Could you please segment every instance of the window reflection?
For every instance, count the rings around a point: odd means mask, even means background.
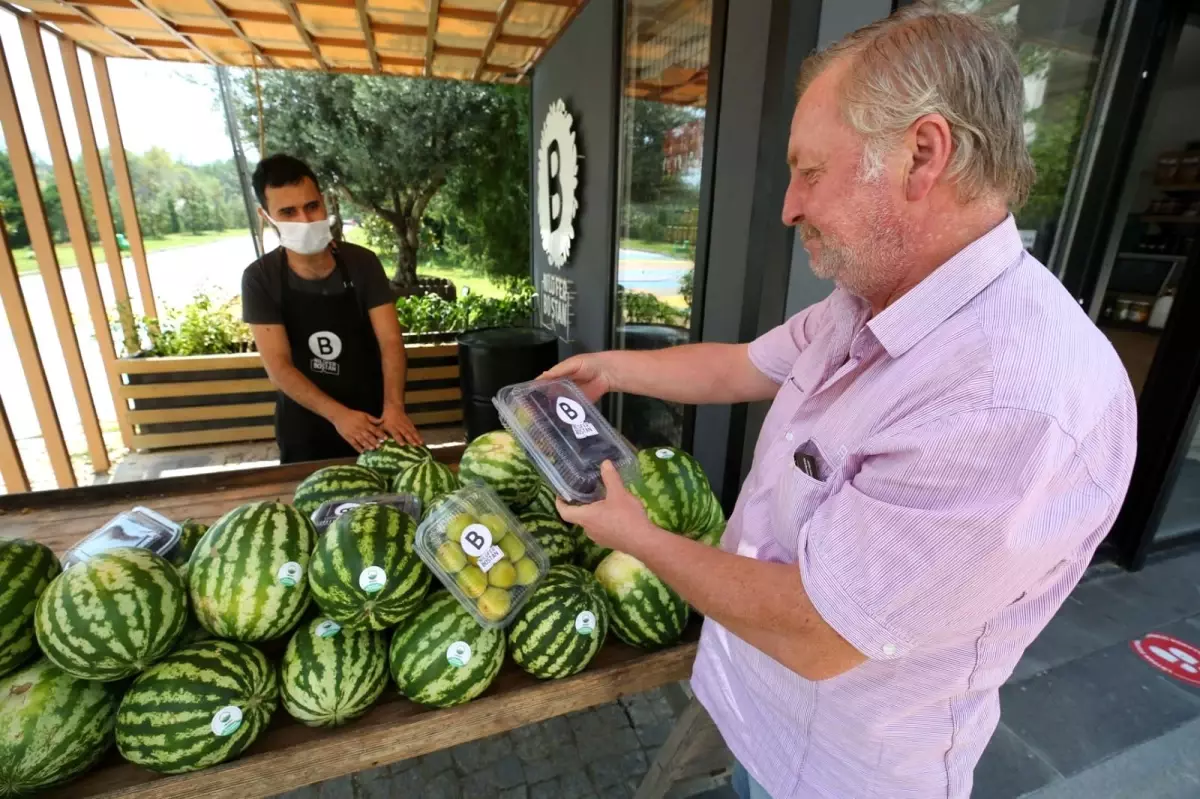
[[[689,342],[694,298],[693,287],[708,86],[712,13],[712,0],[631,0],[626,5],[618,219],[619,248],[616,274],[615,347],[623,349],[655,349]],[[617,419],[623,433],[637,446],[683,445],[683,408],[643,397],[623,396],[617,400]]]

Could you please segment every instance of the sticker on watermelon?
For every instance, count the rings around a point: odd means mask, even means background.
[[[579,613],[575,620],[575,628],[580,635],[589,636],[594,632],[596,625],[596,616],[590,611],[585,610]]]
[[[472,651],[470,645],[464,641],[456,641],[448,647],[446,655],[448,662],[453,666],[460,668],[465,667],[469,662],[472,655]]]
[[[315,629],[315,633],[319,638],[326,639],[330,638],[338,634],[341,630],[341,626],[331,619],[326,619],[318,624]]]
[[[227,737],[235,733],[241,726],[243,719],[242,711],[236,706],[228,706],[218,711],[214,716],[210,725],[213,734],[218,737]]]
[[[668,460],[674,457],[674,453],[671,449],[661,448],[656,451],[656,456],[660,459],[664,460]]]
[[[303,575],[303,570],[300,564],[293,561],[289,561],[282,566],[277,573],[278,582],[286,587],[294,587],[299,583]]]
[[[385,587],[387,580],[387,576],[383,569],[377,566],[369,566],[360,573],[359,582],[360,588],[369,594],[377,593]]]

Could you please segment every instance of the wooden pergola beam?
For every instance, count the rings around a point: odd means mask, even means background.
[[[95,135],[77,50],[71,41],[60,45],[62,63],[80,142],[87,181],[90,189],[94,217],[102,245],[123,334],[125,350],[128,354],[136,353],[140,348],[126,281],[98,145]],[[96,267],[92,264],[90,270],[80,266],[94,326],[104,323],[105,329],[97,333],[124,446],[130,450],[134,443],[134,429],[129,419],[127,404],[119,400],[121,379],[116,362],[117,357],[107,325],[108,319]],[[86,227],[82,230],[83,245],[91,256]]]
[[[125,231],[135,266],[143,315],[152,318],[157,318],[156,304],[151,282],[130,174],[105,56],[92,54],[93,68],[107,134],[111,159]]]
[[[312,57],[323,71],[329,71],[330,67],[321,54],[318,48],[299,15],[295,2],[291,0],[279,0],[293,26]]]
[[[437,49],[436,41],[440,0],[428,0],[428,20],[426,28],[426,45],[424,65],[424,77],[432,77],[433,62]]]
[[[1,399],[0,400],[0,478],[4,483],[5,494],[21,493],[26,492],[30,489],[29,480]],[[11,262],[11,255],[5,242],[4,249]]]
[[[107,314],[88,235],[82,204],[61,120],[39,27],[34,20],[26,18],[19,21],[22,39],[50,151],[56,183],[66,224],[78,267],[96,339],[115,400],[116,394],[114,363],[116,356]],[[81,375],[88,394],[84,403],[81,390],[77,390],[78,405],[94,471],[101,474],[108,471],[110,462],[85,372]],[[61,284],[61,276],[55,269],[55,279]],[[68,321],[71,315],[69,307],[64,308]],[[44,281],[47,270],[42,269]],[[79,367],[83,367],[81,355]]]
[[[424,26],[374,21],[372,24],[372,28],[375,33],[384,33],[396,35],[425,36],[428,29]]]
[[[375,43],[372,23],[366,9],[366,0],[356,0],[356,12],[359,25],[363,34],[365,44],[372,69],[376,73],[381,73],[382,69]]]
[[[516,4],[516,0],[505,0],[497,12],[487,41],[484,47],[471,80],[478,81],[483,74],[484,68],[489,59],[506,22]]]
[[[63,360],[81,417],[94,416],[94,407],[65,293],[33,161],[26,137],[3,45],[0,41],[0,123],[11,164],[20,204],[46,292]],[[10,255],[0,275],[0,292],[17,347],[56,481],[60,488],[74,487],[77,483],[21,289],[18,275]]]
[[[175,25],[142,0],[129,0],[133,5],[156,22],[162,29],[189,49],[199,55],[208,63],[215,66],[220,62],[197,45],[187,36],[179,32]]]
[[[227,10],[216,0],[204,0],[208,6],[226,26],[230,32],[249,47],[251,53],[262,59],[270,66],[277,66],[262,51],[260,47],[250,38],[236,21],[231,18]]]
[[[524,0],[530,2],[546,5],[551,5],[568,8],[569,10],[558,30],[550,37],[545,46],[535,53],[532,59],[521,71],[521,79],[526,78],[544,53],[553,47],[566,31],[586,4],[588,0]]]
[[[108,26],[98,18],[84,5],[69,3],[64,0],[53,0],[58,6],[76,12],[93,25],[104,31],[132,49],[140,53],[146,58],[152,60],[160,60],[154,53],[136,44],[131,37],[125,35]],[[102,2],[96,5],[104,5]]]
[[[495,13],[490,11],[478,9],[453,6],[442,3],[439,12],[440,18],[489,23],[492,23],[496,17]]]

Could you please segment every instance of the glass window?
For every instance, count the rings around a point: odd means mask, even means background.
[[[693,277],[700,206],[700,188],[707,101],[713,0],[680,3],[673,0],[629,0],[626,5],[618,208],[618,250],[614,334],[616,349],[655,349],[689,342],[693,307]],[[683,445],[683,407],[655,400],[627,395],[617,398],[617,421],[623,433],[637,446]]]
[[[1037,180],[1026,204],[1014,215],[1031,252],[1044,263],[1049,259],[1077,155],[1110,24],[1113,3],[1108,0],[1040,0],[1015,3],[990,0],[951,0],[946,5],[956,10],[974,12],[990,18],[1010,31],[1016,46],[1025,82],[1025,128],[1027,144],[1037,171]]]

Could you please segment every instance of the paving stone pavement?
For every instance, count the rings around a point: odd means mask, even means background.
[[[318,784],[280,795],[281,799],[385,799],[389,797],[419,797],[423,799],[631,799],[645,772],[673,726],[675,714],[662,688],[435,753]]]

